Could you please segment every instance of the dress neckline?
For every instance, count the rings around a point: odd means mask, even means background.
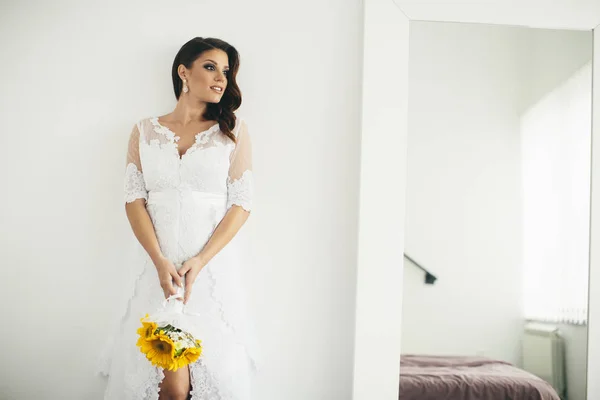
[[[181,160],[202,140],[203,136],[214,131],[215,129],[220,127],[218,122],[214,124],[208,128],[195,134],[194,136],[195,140],[193,144],[184,151],[183,154],[180,153],[178,143],[177,143],[181,137],[168,127],[160,122],[158,115],[150,119],[155,127],[159,128],[159,132],[165,135],[171,142],[175,144],[176,152],[179,159]]]

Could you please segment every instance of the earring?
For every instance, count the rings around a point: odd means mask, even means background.
[[[186,93],[190,90],[189,89],[187,85],[187,81],[185,78],[183,81],[183,92]]]

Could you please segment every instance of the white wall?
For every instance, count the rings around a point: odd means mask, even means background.
[[[104,382],[94,375],[94,357],[116,304],[126,265],[120,263],[131,235],[124,213],[122,190],[126,144],[131,125],[140,118],[170,112],[174,106],[169,67],[179,46],[194,36],[218,36],[233,43],[242,54],[239,80],[245,98],[240,114],[247,119],[255,142],[256,207],[245,233],[252,233],[255,258],[248,275],[259,338],[264,348],[263,367],[257,379],[256,399],[350,399],[352,394],[359,166],[362,12],[360,0],[308,1],[295,4],[264,0],[256,2],[211,1],[82,3],[73,1],[4,4],[0,19],[0,46],[3,57],[0,72],[2,134],[0,140],[3,183],[0,216],[1,259],[5,270],[0,285],[3,328],[0,350],[6,362],[0,367],[0,398],[100,399]]]
[[[590,256],[590,288],[588,334],[588,363],[587,378],[588,386],[587,395],[590,400],[600,398],[600,380],[596,378],[600,375],[600,341],[594,338],[600,338],[600,208],[600,81],[600,24],[594,31],[593,89],[593,128],[592,151],[592,195],[591,230],[590,245],[591,249]]]
[[[521,73],[516,46],[523,32],[505,27],[459,24],[411,22],[407,207],[405,252],[439,277],[434,286],[424,285],[422,273],[406,261],[403,306],[402,352],[428,354],[482,354],[517,363],[520,353],[521,297],[520,152],[519,119],[515,107]]]
[[[404,223],[406,176],[406,151],[408,64],[408,22],[400,10],[387,0],[364,0],[364,13],[363,93],[360,189],[360,203],[357,289],[353,400],[394,400],[398,398],[402,290],[402,260],[404,237]]]

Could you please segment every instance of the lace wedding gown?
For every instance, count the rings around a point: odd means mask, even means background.
[[[152,220],[162,253],[180,269],[183,262],[199,253],[229,208],[234,204],[250,211],[252,200],[251,144],[245,122],[238,117],[233,132],[236,137],[236,144],[221,132],[218,124],[196,135],[195,142],[180,158],[178,151],[178,137],[155,118],[141,119],[130,134],[125,177],[125,202],[131,202],[142,197],[146,202],[146,208]],[[190,365],[191,398],[197,400],[247,400],[250,395],[250,378],[255,366],[251,332],[244,308],[245,303],[239,273],[243,260],[240,254],[238,241],[234,238],[205,267],[197,277],[185,311],[198,316],[194,320],[202,334],[203,353],[198,361]],[[158,399],[159,385],[164,376],[161,368],[152,366],[136,346],[137,330],[144,315],[153,313],[165,300],[154,264],[140,245],[137,260],[123,268],[133,268],[129,299],[119,320],[116,332],[106,351],[101,372],[109,377],[104,399],[126,400],[135,399]]]

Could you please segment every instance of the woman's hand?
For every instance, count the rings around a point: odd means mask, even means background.
[[[166,298],[177,293],[177,291],[173,285],[173,282],[180,287],[182,287],[182,282],[181,278],[178,273],[176,268],[172,262],[164,257],[160,257],[155,263],[161,287],[162,287],[165,297]]]
[[[178,273],[181,277],[185,276],[184,304],[186,304],[191,294],[192,288],[196,278],[200,272],[206,264],[202,259],[200,255],[193,257],[183,263],[182,267],[179,269]]]

